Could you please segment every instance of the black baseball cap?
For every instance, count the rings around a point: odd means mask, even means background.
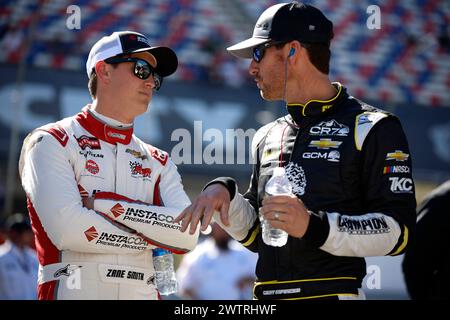
[[[159,76],[165,77],[171,75],[176,71],[178,64],[177,56],[173,50],[164,46],[158,46],[152,47],[149,42],[148,38],[143,34],[131,31],[121,31],[117,32],[114,32],[110,35],[102,38],[94,44],[90,51],[86,64],[86,70],[89,78],[97,62],[105,60],[108,58],[121,55],[142,52],[148,52],[155,59],[156,67],[155,69]]]
[[[270,7],[263,12],[258,19],[255,25],[252,37],[227,48],[230,53],[241,58],[251,58],[253,48],[270,41],[288,41],[297,40],[303,43],[321,43],[329,45],[333,35],[333,25],[320,10],[313,6],[299,2],[293,1],[294,2],[277,4]]]

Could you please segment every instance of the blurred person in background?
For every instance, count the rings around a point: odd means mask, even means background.
[[[153,48],[144,34],[128,31],[121,31],[102,38],[91,48],[86,65],[86,71],[89,78],[88,88],[93,100],[76,115],[37,129],[28,135],[24,142],[19,163],[22,185],[27,195],[28,207],[35,236],[40,266],[38,294],[38,299],[160,299],[154,283],[154,270],[152,260],[152,249],[160,246],[181,254],[193,249],[199,234],[180,233],[179,226],[173,223],[174,216],[190,204],[176,167],[166,152],[145,143],[133,134],[133,124],[136,117],[146,112],[154,92],[161,87],[163,79],[176,71],[178,64],[177,56],[171,48],[159,46]]]
[[[34,238],[30,223],[27,217],[21,213],[16,213],[8,218],[6,222],[7,238],[6,242],[0,246],[0,300],[33,300],[37,299],[38,263],[36,252],[30,248]]]
[[[184,256],[177,271],[177,276],[179,283],[180,296],[187,299],[202,300],[252,300],[252,289],[255,278],[254,274],[254,270],[256,263],[257,255],[247,250],[241,245],[230,237],[218,224],[214,223],[212,227],[211,235],[197,246],[194,250]]]
[[[6,236],[6,231],[3,225],[0,222],[0,245],[2,245],[6,240],[7,234]]]
[[[450,260],[448,252],[449,242],[447,239],[450,232],[450,180],[442,184],[431,192],[424,200],[417,211],[417,220],[416,233],[411,246],[405,255],[402,266],[405,280],[409,294],[412,299],[421,300],[450,299]]]
[[[249,188],[243,196],[238,192],[236,183],[232,178],[222,177],[209,182],[190,207],[184,210],[177,220],[182,222],[183,228],[194,232],[199,223],[205,230],[212,217],[234,238],[250,250],[258,253],[254,294],[256,299],[365,299],[361,286],[366,273],[365,257],[372,256],[398,255],[405,252],[415,225],[415,192],[408,143],[399,120],[395,115],[369,105],[351,96],[343,85],[329,80],[330,46],[333,35],[333,24],[315,7],[294,1],[275,5],[264,11],[256,23],[252,37],[228,48],[229,52],[238,57],[252,59],[249,69],[263,98],[268,101],[281,100],[286,102],[287,115],[259,129],[253,138],[252,151],[255,164]],[[265,196],[265,186],[276,167],[284,167],[293,189],[293,195]],[[285,246],[275,247],[263,243],[259,214],[273,227],[286,231],[289,236]]]

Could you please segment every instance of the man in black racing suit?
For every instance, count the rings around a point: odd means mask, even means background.
[[[259,257],[256,269],[257,281],[254,288],[254,297],[259,299],[364,298],[364,294],[360,289],[366,270],[364,257],[402,254],[410,241],[415,225],[415,193],[408,145],[399,120],[394,115],[366,104],[348,95],[345,88],[340,83],[328,81],[329,46],[333,33],[331,23],[317,8],[294,2],[271,6],[258,19],[252,37],[227,49],[238,57],[253,58],[248,72],[254,77],[264,99],[269,100],[284,99],[287,103],[287,115],[261,128],[253,138],[252,149],[255,162],[249,190],[243,195],[239,194],[234,180],[226,177],[218,178],[209,183],[197,199],[177,219],[183,222],[183,231],[189,227],[192,233],[200,220],[204,230],[212,217],[232,236],[250,250],[257,252]],[[264,187],[277,166],[283,166],[293,188],[293,196],[265,196]],[[263,242],[258,211],[273,227],[285,230],[289,235],[287,244],[281,247],[269,246]]]

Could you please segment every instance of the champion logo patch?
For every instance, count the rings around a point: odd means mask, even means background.
[[[341,232],[345,232],[351,234],[372,234],[389,233],[390,229],[384,217],[380,217],[362,218],[347,216],[339,216],[337,221],[338,231]]]
[[[85,231],[84,233],[86,237],[89,242],[97,238],[98,237],[98,233],[94,226],[92,226],[92,227]]]
[[[110,209],[111,212],[114,216],[116,218],[123,214],[125,211],[123,207],[119,202]]]

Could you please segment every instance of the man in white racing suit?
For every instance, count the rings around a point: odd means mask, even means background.
[[[22,184],[27,196],[28,207],[36,242],[39,262],[38,299],[159,299],[159,294],[154,284],[154,270],[152,260],[152,248],[162,247],[177,253],[184,253],[193,249],[197,243],[198,231],[193,235],[180,231],[180,225],[172,220],[191,203],[183,188],[177,168],[165,152],[145,143],[133,134],[133,124],[135,117],[145,112],[151,100],[154,89],[158,90],[164,77],[174,73],[178,64],[176,54],[168,47],[151,47],[146,36],[135,32],[121,31],[102,38],[92,47],[86,65],[89,82],[88,88],[94,101],[76,115],[37,129],[28,135],[24,142],[19,162]]]

